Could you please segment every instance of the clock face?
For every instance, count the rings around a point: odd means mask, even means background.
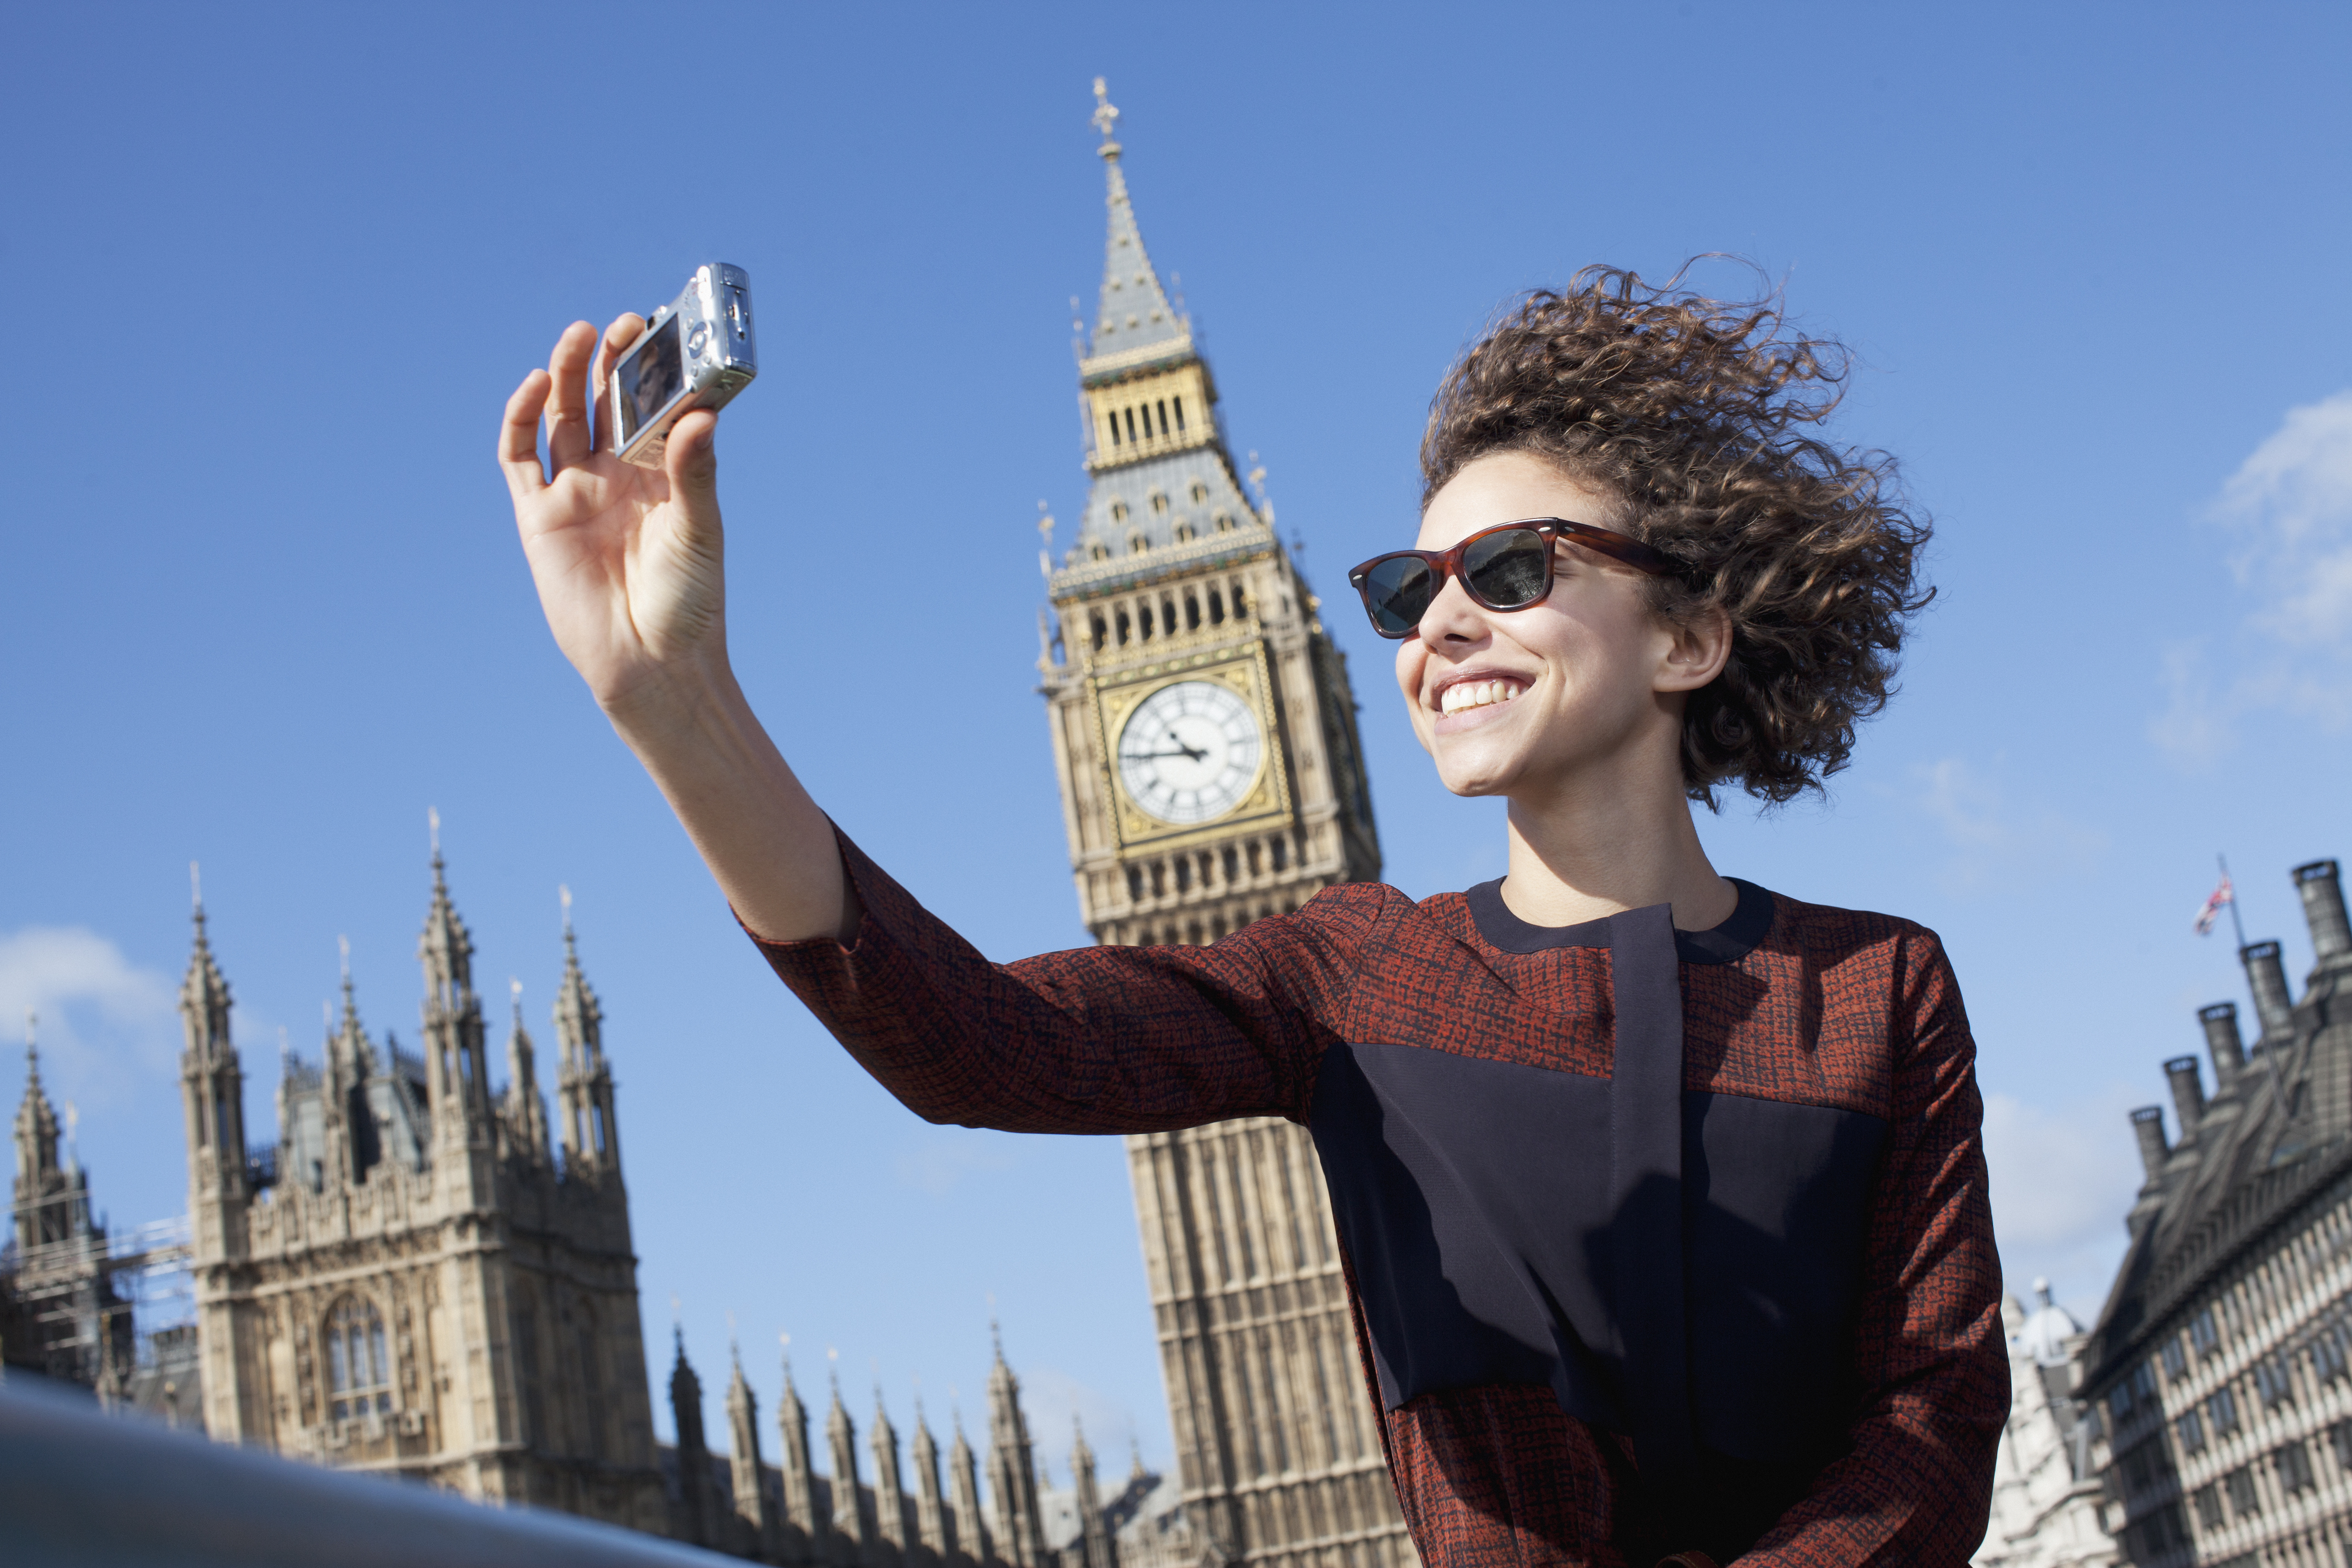
[[[1221,683],[1188,679],[1165,686],[1145,700],[1128,718],[1117,745],[1118,776],[1129,799],[1154,817],[1177,826],[1206,822],[1226,814],[1242,802],[1259,773],[1265,749],[1257,720],[1244,699]]]

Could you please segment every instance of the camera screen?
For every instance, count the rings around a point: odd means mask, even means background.
[[[653,333],[650,341],[620,365],[622,429],[619,437],[624,446],[654,420],[682,388],[683,378],[679,342],[679,318],[674,314]]]

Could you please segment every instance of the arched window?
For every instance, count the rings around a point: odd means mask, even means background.
[[[1110,516],[1114,521],[1123,521],[1129,516],[1129,510],[1124,500],[1115,500],[1110,507]]]
[[[1099,542],[1096,542],[1089,547],[1089,559],[1097,561],[1108,559],[1111,553],[1107,546]]]
[[[1132,531],[1129,538],[1129,549],[1130,553],[1139,553],[1147,552],[1150,546],[1147,538],[1141,531]]]
[[[1196,504],[1204,503],[1208,499],[1209,492],[1205,484],[1196,479],[1192,482],[1189,492],[1192,500]]]
[[[1174,531],[1174,538],[1179,542],[1192,542],[1196,536],[1196,530],[1191,522],[1187,521],[1177,525]]]
[[[1170,508],[1169,499],[1164,492],[1155,491],[1150,496],[1150,505],[1155,514],[1165,515]]]
[[[338,1300],[330,1314],[327,1330],[331,1387],[330,1416],[336,1421],[355,1418],[371,1412],[387,1412],[392,1408],[391,1371],[383,1321],[374,1305],[362,1299],[347,1296]]]
[[[1218,532],[1233,531],[1234,525],[1234,521],[1228,513],[1218,512],[1213,519],[1213,525]]]

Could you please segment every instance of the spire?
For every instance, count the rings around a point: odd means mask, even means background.
[[[838,1380],[837,1350],[828,1349],[828,1361],[832,1363],[831,1390],[832,1399],[827,1426],[832,1465],[832,1514],[835,1529],[861,1552],[872,1535],[870,1521],[859,1480],[854,1424],[842,1400]]]
[[[551,1016],[559,1043],[558,1098],[566,1170],[619,1169],[613,1080],[601,1048],[601,1006],[581,968],[571,915],[572,898],[567,886],[558,888],[562,911],[564,963]]]
[[[713,1479],[702,1419],[700,1383],[685,1354],[681,1324],[674,1324],[676,1357],[669,1384],[676,1436],[679,1500],[687,1539],[697,1544],[708,1544],[713,1540],[717,1504],[713,1493]]]
[[[429,997],[452,1012],[461,1007],[465,995],[470,992],[470,959],[473,951],[467,927],[455,910],[446,882],[446,869],[439,839],[440,820],[436,809],[429,809],[432,886],[427,919],[420,940],[419,957],[426,968]]]
[[[816,1492],[808,1441],[806,1411],[796,1391],[789,1352],[791,1335],[780,1331],[784,1384],[777,1413],[781,1441],[779,1467],[782,1476],[785,1521],[801,1531],[805,1542],[820,1542],[829,1521]]]
[[[37,1037],[37,1013],[28,1008],[26,1016],[26,1083],[15,1123],[20,1182],[28,1172],[44,1173],[59,1169],[58,1147],[59,1139],[57,1116],[40,1081]]]
[[[199,865],[191,861],[193,942],[191,958],[181,989],[180,1004],[186,1027],[188,1049],[207,1056],[229,1045],[230,991],[209,947],[206,917],[202,899]]]
[[[363,1084],[373,1067],[373,1054],[357,1009],[351,962],[351,949],[348,936],[338,935],[341,973],[341,1015],[330,1043],[330,1058],[339,1055],[349,1082]]]
[[[1099,1496],[1094,1454],[1086,1441],[1080,1418],[1073,1412],[1074,1438],[1071,1459],[1072,1483],[1079,1521],[1083,1568],[1117,1568],[1117,1546]]]
[[[28,1009],[26,1026],[26,1085],[15,1123],[16,1176],[12,1198],[19,1258],[41,1244],[66,1239],[71,1233],[71,1183],[60,1163],[58,1118],[39,1079],[37,1039],[37,1015]]]
[[[601,1008],[593,988],[585,980],[580,964],[571,911],[572,900],[568,884],[558,888],[562,906],[564,963],[553,1012],[564,1068],[591,1071],[601,1058]]]
[[[509,1136],[517,1149],[534,1161],[544,1162],[551,1155],[545,1107],[535,1077],[535,1049],[523,1024],[521,1004],[522,984],[518,978],[509,977],[512,1014],[508,1048],[509,1077],[505,1111]]]
[[[1120,163],[1123,149],[1113,134],[1120,111],[1108,101],[1105,79],[1097,78],[1093,87],[1097,104],[1092,119],[1103,140],[1097,150],[1106,165],[1108,217],[1105,270],[1088,358],[1124,354],[1159,344],[1177,345],[1189,340],[1189,326],[1173,310],[1149,258],[1135,216]]]

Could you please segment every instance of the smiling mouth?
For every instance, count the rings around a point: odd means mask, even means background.
[[[1446,688],[1440,695],[1439,707],[1442,714],[1451,715],[1480,708],[1506,703],[1514,700],[1526,689],[1524,683],[1508,679],[1460,681]]]

